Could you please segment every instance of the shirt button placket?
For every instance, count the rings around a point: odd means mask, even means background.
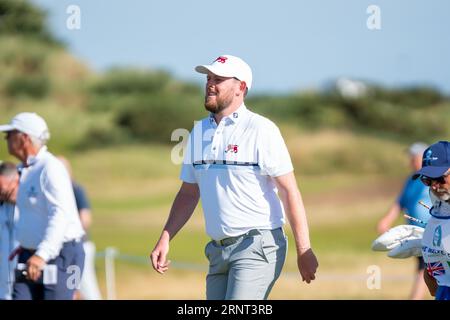
[[[223,129],[223,121],[221,121],[218,126],[215,132],[213,142],[213,147],[212,149],[215,159],[217,159],[218,151],[218,144],[220,143],[222,135]]]

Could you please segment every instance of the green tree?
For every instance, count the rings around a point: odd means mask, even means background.
[[[25,0],[0,0],[0,35],[17,35],[36,38],[51,44],[59,45],[61,44],[49,31],[46,25],[46,13],[41,9],[37,7]]]

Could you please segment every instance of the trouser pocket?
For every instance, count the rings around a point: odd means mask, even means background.
[[[282,229],[270,230],[263,232],[261,239],[261,249],[263,254],[265,258],[268,263],[275,263],[278,261],[284,262],[286,256],[287,244],[287,238],[284,233]]]

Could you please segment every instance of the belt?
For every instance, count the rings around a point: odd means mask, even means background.
[[[222,246],[226,246],[231,245],[237,242],[241,239],[245,238],[249,236],[253,236],[261,234],[261,232],[257,229],[252,229],[246,233],[238,236],[225,238],[221,240],[213,240],[216,245]]]
[[[75,245],[75,244],[83,242],[82,239],[83,238],[76,238],[78,239],[73,239],[63,243],[63,246],[70,245]]]
[[[63,246],[67,245],[74,244],[82,242],[83,239],[81,238],[78,238],[74,239],[67,241],[62,244]],[[33,254],[38,250],[36,249],[32,249],[21,247],[21,250],[24,251],[28,252],[32,254]]]
[[[19,251],[27,252],[31,254],[33,254],[37,251],[36,249],[32,249],[21,247],[21,250]]]

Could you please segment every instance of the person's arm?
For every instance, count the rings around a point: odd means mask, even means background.
[[[294,236],[297,253],[297,263],[303,281],[310,282],[315,279],[315,274],[318,267],[318,261],[312,250],[310,242],[308,225],[303,201],[294,176],[293,172],[273,178],[277,186],[280,198],[282,202]]]
[[[185,224],[192,215],[198,203],[200,195],[198,185],[194,183],[189,183],[183,182],[183,183],[179,191],[174,200],[167,222],[157,243],[151,254],[152,267],[158,272],[162,274],[168,270],[168,266],[170,262],[166,260],[169,249],[169,242]]]
[[[77,207],[79,213],[79,217],[83,228],[87,232],[91,226],[92,222],[92,215],[90,202],[84,189],[82,186],[74,182],[72,182],[75,199]]]
[[[42,172],[40,178],[40,187],[42,191],[48,217],[48,224],[43,238],[37,248],[36,253],[27,260],[27,269],[29,279],[35,281],[39,278],[46,263],[50,260],[58,256],[63,244],[64,235],[69,222],[71,212],[75,214],[75,203],[69,200],[73,197],[73,190],[70,178],[61,163],[53,163],[45,168]]]
[[[431,296],[435,296],[438,286],[436,280],[428,274],[428,273],[425,269],[424,274],[424,280],[426,284],[431,295]]]
[[[79,214],[81,223],[84,230],[87,231],[90,227],[92,223],[92,219],[91,210],[86,208],[79,210]]]
[[[398,217],[401,211],[401,207],[400,206],[396,201],[391,207],[387,213],[379,222],[377,226],[377,233],[382,234],[389,230],[389,229],[393,224]]]

